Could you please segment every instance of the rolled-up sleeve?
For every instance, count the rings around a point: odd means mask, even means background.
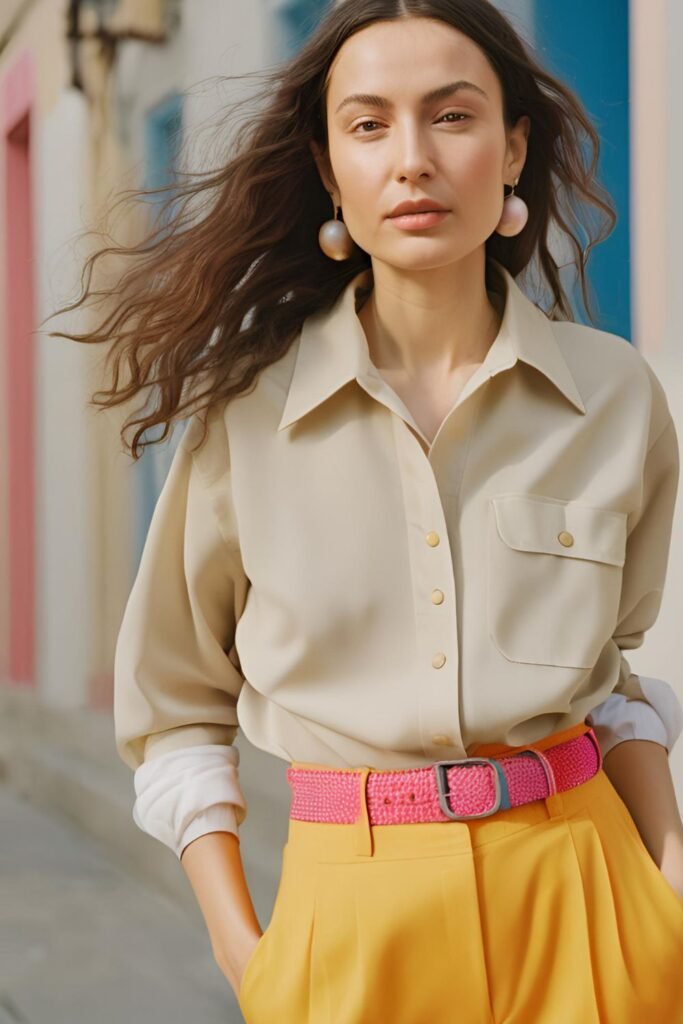
[[[239,828],[246,816],[247,804],[239,779],[239,748],[233,744],[207,744],[172,750],[146,761],[136,770],[134,780],[136,798],[133,810],[133,819],[140,829],[169,847],[180,860],[185,849],[193,840],[206,833],[220,831],[233,832],[239,839]]]
[[[668,701],[666,691],[646,677],[633,672],[625,653],[641,646],[647,631],[655,623],[661,605],[667,571],[679,476],[679,446],[674,422],[668,412],[664,424],[648,449],[643,467],[641,498],[638,508],[629,519],[621,598],[617,625],[613,634],[613,641],[621,652],[620,673],[613,691],[631,701],[645,702],[650,707],[648,728],[642,720],[642,729],[650,728],[666,742],[662,745],[672,745],[680,731],[677,699],[672,690]],[[658,731],[656,716],[667,718],[665,733]],[[620,738],[639,738],[634,735]]]
[[[603,757],[615,746],[625,740],[634,739],[655,742],[665,747],[670,754],[683,729],[683,708],[671,685],[665,680],[638,674],[639,684],[649,703],[642,700],[630,700],[621,693],[613,693],[590,713],[587,720],[594,730]]]
[[[170,752],[194,748],[213,753],[213,763],[232,769],[233,779],[226,777],[224,790],[212,786],[213,804],[230,799],[236,804],[236,825],[244,816],[245,804],[235,797],[237,758],[217,758],[217,745],[232,745],[238,731],[236,705],[243,679],[234,642],[236,625],[245,602],[249,584],[242,566],[236,520],[232,500],[228,437],[222,410],[214,407],[207,416],[207,435],[197,448],[204,429],[197,414],[187,421],[153,514],[140,562],[125,609],[115,648],[114,667],[114,719],[117,751],[124,762],[135,771],[146,765],[137,778],[143,778],[150,762]],[[182,820],[182,832],[191,824],[186,814]],[[180,783],[183,772],[175,774]]]

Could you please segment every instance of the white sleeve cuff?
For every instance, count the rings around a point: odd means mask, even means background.
[[[176,854],[180,859],[185,848],[195,839],[202,835],[214,832],[233,832],[239,839],[239,828],[240,820],[237,815],[236,805],[232,803],[216,804],[197,814],[185,830],[175,849]]]
[[[671,686],[663,680],[639,675],[640,685],[648,701],[628,699],[621,693],[613,693],[587,716],[588,723],[592,725],[603,756],[616,745],[624,740],[641,739],[654,741],[662,745],[670,753],[683,728],[683,709]]]
[[[247,804],[239,782],[239,750],[235,745],[217,744],[205,744],[176,749],[148,759],[136,769],[134,777],[136,799],[133,809],[133,819],[139,828],[171,848],[178,858],[191,840],[212,831],[229,831],[237,834],[247,812]]]

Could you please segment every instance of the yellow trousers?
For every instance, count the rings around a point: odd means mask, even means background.
[[[625,805],[602,769],[593,779],[573,789],[481,819],[370,826],[365,801],[357,824],[339,824],[290,820],[280,882],[271,918],[245,968],[238,998],[247,1024],[646,1024],[683,1023],[683,903],[650,856]],[[533,745],[541,749],[587,730],[583,723]],[[481,744],[474,753],[489,757],[518,748]],[[320,768],[308,762],[293,762],[293,767]]]

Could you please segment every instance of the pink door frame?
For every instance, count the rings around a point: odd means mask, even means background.
[[[7,524],[8,528],[7,548],[9,557],[3,586],[8,587],[9,603],[8,660],[7,669],[8,681],[22,686],[35,686],[35,431],[35,341],[34,277],[35,257],[33,230],[34,192],[32,182],[32,142],[35,93],[32,55],[27,51],[16,59],[0,81],[1,142],[4,184],[3,202],[5,251],[0,262],[4,272],[4,367],[7,452],[5,461],[8,492]]]

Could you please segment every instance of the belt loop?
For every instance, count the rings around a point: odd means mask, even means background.
[[[564,816],[565,811],[562,793],[558,791],[555,776],[552,767],[546,755],[538,748],[534,746],[535,753],[543,763],[548,781],[550,786],[550,794],[545,798],[545,805],[549,818],[558,818]]]
[[[515,751],[516,756],[524,756],[527,752],[532,753],[539,759],[543,766],[548,783],[550,792],[544,799],[546,810],[549,818],[555,818],[562,817],[565,812],[564,804],[561,792],[557,790],[557,785],[553,769],[547,757],[537,745],[532,743],[525,748],[520,748]]]
[[[355,825],[356,831],[356,855],[362,857],[374,855],[372,828],[369,820],[366,789],[368,776],[371,769],[367,765],[360,769],[358,777],[360,789],[360,813]]]
[[[549,818],[557,818],[564,815],[564,805],[561,792],[557,792],[552,794],[551,794],[545,798],[545,805]]]

